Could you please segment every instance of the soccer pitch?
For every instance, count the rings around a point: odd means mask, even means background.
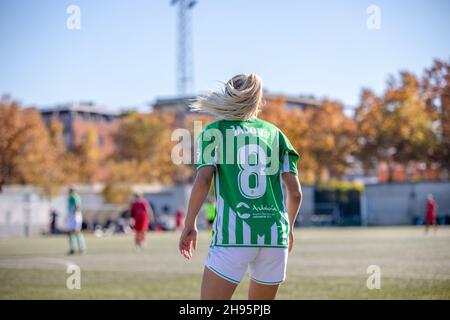
[[[206,256],[209,242],[209,233],[202,231],[197,248],[192,261],[186,261],[179,255],[177,247],[179,232],[165,233],[152,233],[148,235],[147,248],[143,251],[135,251],[131,235],[125,235],[97,238],[91,235],[86,236],[88,251],[85,255],[66,256],[67,239],[63,236],[0,240],[0,299],[198,299],[204,260]],[[388,227],[384,228],[304,228],[296,230],[296,245],[289,257],[287,279],[280,289],[277,299],[450,299],[450,227],[440,228],[437,235],[425,236],[422,227]],[[75,263],[81,269],[81,290],[70,290],[66,288],[67,275],[66,270],[67,263]],[[371,265],[378,265],[381,270],[381,289],[369,290],[366,285],[368,276],[367,267]],[[246,299],[246,292],[249,281],[247,276],[235,292],[234,299]]]

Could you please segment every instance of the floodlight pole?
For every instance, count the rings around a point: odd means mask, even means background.
[[[171,5],[178,5],[177,30],[177,47],[176,90],[178,95],[185,95],[193,93],[193,64],[192,41],[192,34],[191,30],[192,24],[191,10],[195,5],[197,1],[195,0],[172,0]]]

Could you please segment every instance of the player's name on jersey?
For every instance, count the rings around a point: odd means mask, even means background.
[[[233,130],[234,136],[236,136],[244,134],[250,134],[259,136],[265,139],[268,139],[270,135],[269,131],[263,128],[259,128],[253,127],[234,125],[232,125],[229,127]]]

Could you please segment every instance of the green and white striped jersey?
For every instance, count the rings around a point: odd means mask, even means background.
[[[284,248],[288,246],[289,221],[284,202],[284,197],[281,178],[282,172],[291,172],[297,175],[297,163],[299,156],[285,135],[275,126],[260,119],[249,121],[240,121],[222,120],[209,124],[200,135],[197,142],[197,153],[196,160],[197,170],[205,166],[215,166],[214,185],[217,211],[213,226],[213,237],[211,246],[255,247],[280,247]]]

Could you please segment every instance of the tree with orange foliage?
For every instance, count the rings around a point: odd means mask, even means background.
[[[338,103],[325,100],[320,107],[311,107],[304,110],[297,108],[287,109],[284,97],[280,96],[269,99],[261,115],[262,118],[276,125],[285,133],[301,156],[299,164],[299,174],[302,180],[307,183],[318,183],[322,178],[323,173],[327,173],[332,178],[340,178],[343,174],[347,166],[348,159],[355,147],[354,140],[355,125],[352,119],[345,115],[343,110],[343,106]]]
[[[98,134],[96,129],[92,127],[89,127],[86,132],[81,143],[74,149],[74,154],[76,155],[76,159],[80,165],[78,169],[79,182],[92,183],[97,181],[99,166],[100,168],[100,156],[98,146]]]
[[[2,97],[0,103],[0,188],[6,184],[31,184],[42,187],[47,194],[53,194],[63,181],[56,155],[51,142],[51,138],[47,129],[43,122],[39,112],[34,108],[23,109],[18,102],[12,100],[8,97]]]
[[[355,151],[355,131],[356,127],[354,121],[344,113],[344,109],[341,104],[333,101],[325,100],[319,108],[312,108],[305,110],[305,114],[306,120],[309,125],[308,138],[311,142],[309,151],[316,161],[316,183],[320,181],[321,176],[324,171],[329,174],[329,178],[340,179],[348,166],[349,157]]]
[[[356,155],[362,162],[366,169],[375,167],[379,160],[385,160],[388,166],[388,181],[393,181],[393,170],[395,163],[407,165],[414,161],[421,161],[429,164],[437,144],[437,138],[433,128],[433,122],[420,91],[420,84],[418,80],[413,74],[401,71],[399,79],[391,77],[383,96],[379,97],[369,90],[363,90],[360,105],[356,110],[355,117],[358,128],[358,148]]]
[[[422,94],[426,104],[429,113],[436,126],[436,129],[439,141],[436,150],[432,159],[440,163],[442,169],[447,171],[447,176],[449,175],[450,161],[450,61],[435,60],[430,68],[426,69],[422,78]]]
[[[65,144],[63,136],[63,131],[64,127],[62,123],[55,117],[53,117],[50,122],[48,126],[48,130],[50,137],[50,141],[51,147],[54,153],[55,161],[58,165],[52,173],[55,177],[56,180],[60,181],[60,184],[77,182],[81,181],[80,176],[80,161],[74,153],[68,151]]]
[[[113,158],[108,161],[107,166],[110,173],[104,192],[107,200],[116,201],[125,197],[118,195],[117,190],[126,190],[128,185],[134,183],[149,183],[156,182],[166,184],[170,184],[176,182],[177,177],[175,173],[176,169],[171,159],[171,152],[172,147],[171,136],[171,128],[174,126],[175,118],[173,114],[153,113],[143,113],[133,112],[123,118],[117,131],[114,137],[117,146],[116,153]],[[109,199],[107,195],[113,195],[113,199]]]
[[[308,138],[309,130],[305,114],[301,109],[295,109],[287,110],[286,105],[285,97],[281,96],[272,96],[266,100],[266,103],[262,110],[260,117],[265,120],[274,124],[288,137],[294,147],[300,154],[300,160],[298,165],[299,171],[299,176],[302,181],[306,183],[313,183],[315,180],[315,173],[317,170],[317,164],[312,154],[309,152],[310,148],[311,142]]]

